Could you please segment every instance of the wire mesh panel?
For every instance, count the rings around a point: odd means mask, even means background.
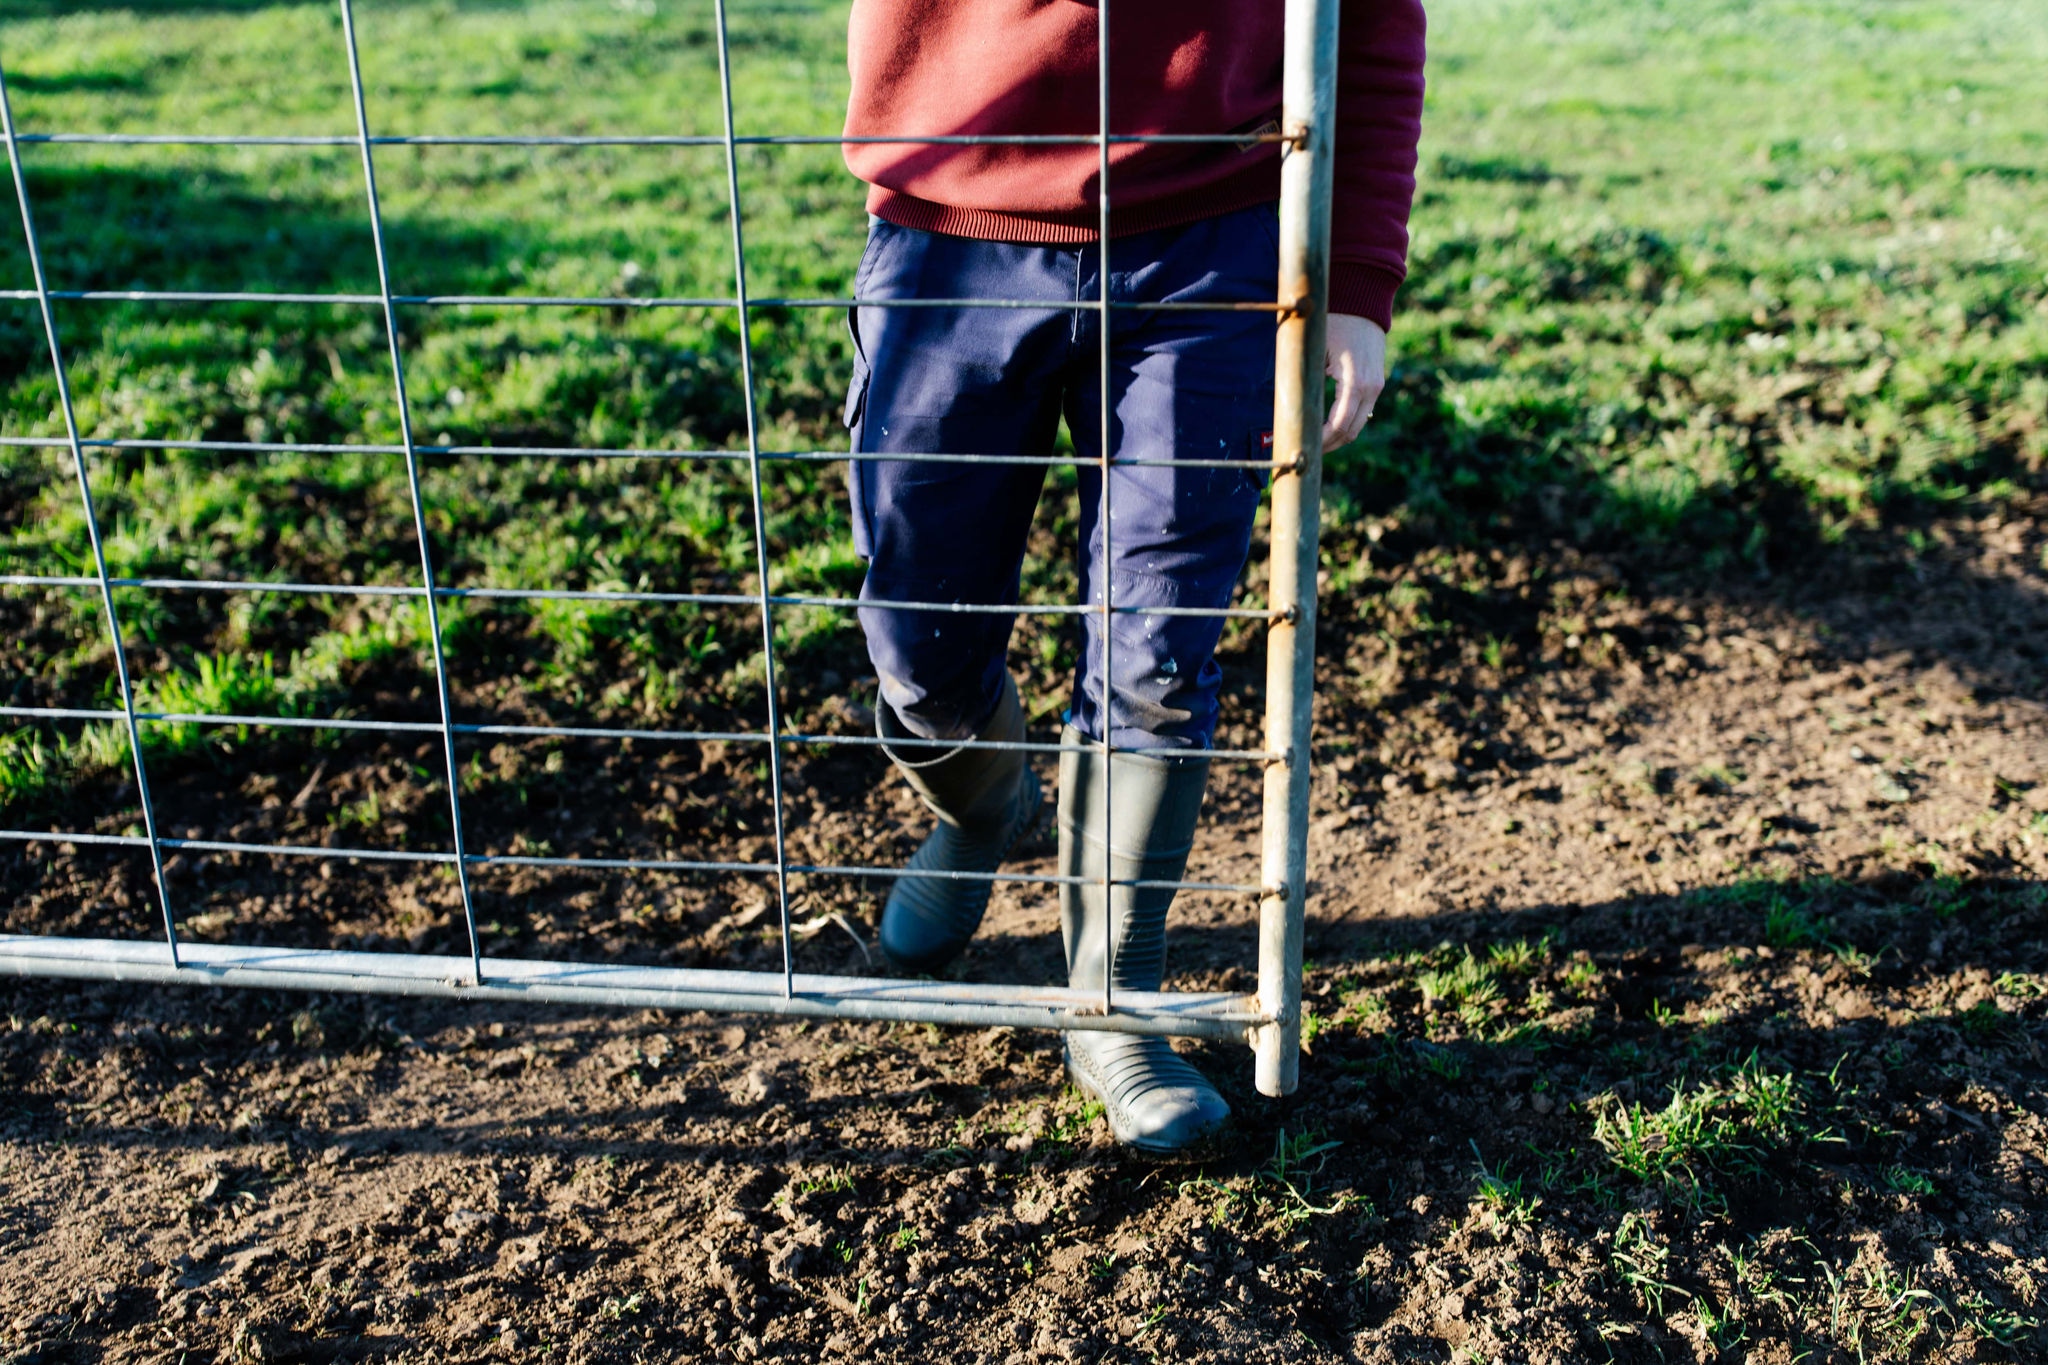
[[[133,849],[147,854],[160,939],[0,935],[0,971],[86,979],[199,983],[1237,1038],[1254,1045],[1261,1091],[1291,1091],[1298,1038],[1322,390],[1336,0],[1288,0],[1280,130],[1248,136],[1281,145],[1280,274],[1274,299],[1250,302],[1135,302],[1111,297],[1112,147],[1134,143],[1247,144],[1247,134],[1113,134],[1110,44],[1098,39],[1098,127],[1092,135],[840,137],[739,133],[726,0],[711,0],[720,133],[398,133],[375,128],[353,4],[340,0],[337,63],[345,68],[353,134],[92,133],[18,128],[0,52],[0,110],[31,284],[0,295],[35,309],[63,435],[0,437],[0,445],[43,448],[70,467],[90,572],[6,572],[0,587],[94,595],[111,650],[117,705],[2,706],[0,715],[33,722],[110,724],[122,738],[139,820],[126,831],[0,829],[0,840]],[[1260,899],[1257,994],[1117,991],[1107,970],[1100,990],[799,973],[792,905],[796,878],[934,878],[1057,886],[1081,880],[1061,873],[911,871],[872,860],[803,857],[791,845],[788,756],[820,746],[881,746],[881,737],[792,728],[778,674],[778,618],[855,609],[1099,622],[1106,699],[1119,616],[1204,616],[1264,627],[1268,662],[1264,745],[1210,749],[1210,756],[1264,772],[1262,867],[1258,882],[1102,880],[1111,886],[1215,892]],[[892,601],[774,588],[767,489],[775,471],[849,460],[1074,467],[1085,457],[930,451],[913,454],[772,448],[761,421],[755,323],[770,310],[858,308],[1063,309],[1097,319],[1099,601],[1071,602]],[[1045,299],[756,296],[750,288],[742,149],[854,143],[1095,147],[1097,295],[1052,306]],[[721,158],[731,274],[692,293],[407,293],[397,275],[377,173],[380,148],[700,148]],[[375,290],[68,288],[45,249],[25,162],[40,149],[70,146],[301,148],[353,156]],[[695,448],[423,441],[416,430],[405,317],[453,309],[714,310],[731,315],[740,405],[736,443]],[[384,443],[103,437],[83,429],[59,309],[93,304],[352,309],[375,321],[398,438]],[[579,465],[622,460],[731,477],[742,497],[751,583],[502,586],[474,583],[437,562],[427,460]],[[118,573],[108,551],[102,498],[110,462],[172,453],[195,457],[379,458],[402,483],[410,546],[382,545],[390,572],[379,581]],[[703,612],[750,618],[761,644],[761,713],[721,728],[608,726],[474,714],[450,685],[461,648],[446,613],[487,611],[500,602],[584,610]],[[492,852],[465,820],[463,747],[534,739],[580,744],[720,745],[759,754],[766,843],[739,857],[652,857],[530,846]],[[163,601],[285,604],[310,597],[414,614],[427,639],[427,674],[404,714],[364,716],[168,704],[137,686],[128,662],[137,638],[123,605]],[[413,812],[413,825],[440,832],[391,844],[299,844],[181,834],[163,825],[144,734],[177,727],[415,737],[431,756],[445,813]],[[780,970],[742,971],[518,958],[489,953],[474,878],[514,868],[638,871],[756,879],[768,887]],[[466,952],[434,954],[183,941],[168,862],[203,854],[445,868]],[[1112,432],[1111,331],[1147,312],[1248,311],[1275,316],[1279,338],[1272,457],[1263,461],[1116,455]],[[1204,608],[1124,605],[1114,593],[1112,493],[1119,470],[1166,465],[1255,469],[1271,478],[1271,560],[1263,604]],[[892,750],[987,748],[1050,756],[1077,751],[1070,741],[889,738]],[[1109,723],[1088,751],[1109,754],[1181,752],[1113,746]]]

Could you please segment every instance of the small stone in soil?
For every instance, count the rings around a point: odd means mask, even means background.
[[[444,1220],[444,1226],[459,1237],[488,1223],[490,1216],[475,1210],[464,1208],[459,1208],[450,1212]]]

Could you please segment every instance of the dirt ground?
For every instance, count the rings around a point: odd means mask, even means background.
[[[1242,1049],[1193,1046],[1238,1114],[1222,1149],[1178,1165],[1127,1158],[1061,1080],[1057,1038],[1023,1033],[9,982],[0,996],[0,1360],[926,1360],[1799,1361],[2048,1359],[2048,1063],[2048,543],[2039,499],[1753,574],[1636,573],[1559,546],[1451,554],[1362,537],[1325,627],[1308,956],[1313,1035],[1296,1096],[1259,1099]],[[496,850],[767,849],[752,755],[644,745],[607,754],[556,744],[476,748],[475,837]],[[779,962],[765,884],[489,868],[476,886],[491,951],[766,967]],[[451,881],[401,865],[179,858],[171,874],[192,934],[223,940],[454,949],[461,922]],[[164,779],[176,826],[252,839],[372,840],[441,802],[411,746],[375,738],[251,769],[224,756]],[[0,849],[0,926],[8,931],[146,935],[155,913],[138,858],[45,846]],[[833,750],[792,759],[792,839],[800,857],[901,856],[918,823],[871,753]],[[960,976],[1047,980],[1058,958],[1056,916],[1043,889],[1005,887]],[[1168,970],[1186,987],[1249,985],[1251,906],[1223,896],[1179,905]],[[798,888],[802,969],[864,971],[879,886],[821,880]],[[1251,775],[1219,772],[1193,875],[1254,881],[1257,795]],[[1257,660],[1239,640],[1223,743],[1256,743]],[[862,727],[857,679],[816,679],[799,723]],[[369,800],[383,824],[336,823]],[[1019,865],[1050,869],[1043,837]]]

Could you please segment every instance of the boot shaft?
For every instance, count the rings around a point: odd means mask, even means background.
[[[940,819],[973,837],[992,837],[1013,820],[1027,757],[1023,751],[968,748],[941,749],[922,746],[890,747],[890,742],[914,737],[885,702],[877,700],[877,728],[884,750],[924,805]],[[1005,675],[1002,693],[993,714],[974,739],[984,741],[1021,744],[1025,736],[1025,720],[1014,680]]]
[[[1070,727],[1062,739],[1071,751],[1061,754],[1058,807],[1060,873],[1083,881],[1060,885],[1062,930],[1072,987],[1100,988],[1105,974],[1105,921],[1114,927],[1114,986],[1128,990],[1157,990],[1164,975],[1165,920],[1175,892],[1167,887],[1102,886],[1105,873],[1117,881],[1177,881],[1184,874],[1206,786],[1209,762],[1204,752],[1172,757],[1071,750],[1091,741]]]

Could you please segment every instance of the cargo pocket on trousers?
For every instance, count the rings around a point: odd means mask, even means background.
[[[856,312],[849,307],[847,321],[849,333],[853,340],[854,362],[843,413],[843,422],[850,434],[850,450],[857,455],[861,450],[861,432],[871,375],[859,340]],[[868,462],[855,458],[849,461],[847,475],[853,544],[857,555],[865,561],[873,558],[873,542],[869,501],[866,495],[866,476]]]
[[[850,432],[856,433],[863,416],[870,376],[870,371],[859,335],[857,309],[850,306],[847,310],[846,325],[853,349],[853,366],[843,412],[843,423]]]

